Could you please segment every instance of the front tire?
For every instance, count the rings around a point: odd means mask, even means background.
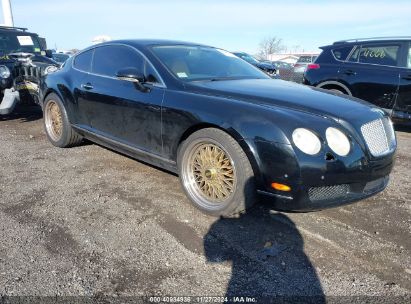
[[[245,153],[236,140],[220,129],[208,128],[194,133],[185,140],[180,147],[178,155],[178,160],[179,174],[182,185],[188,197],[194,206],[206,213],[215,216],[232,216],[243,212],[254,204],[255,198],[255,189],[254,174],[250,163]]]
[[[43,106],[44,125],[47,136],[49,140],[54,146],[62,148],[71,147],[80,144],[82,140],[82,136],[77,133],[71,126],[64,106],[60,98],[56,94],[52,93],[46,97]]]

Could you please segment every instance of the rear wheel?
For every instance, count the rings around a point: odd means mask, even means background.
[[[53,94],[48,95],[43,105],[43,111],[45,131],[50,142],[55,146],[63,148],[78,145],[82,141],[82,137],[72,128],[70,123],[65,109],[63,104],[60,99],[56,94],[52,93]]]
[[[231,216],[242,212],[253,205],[255,198],[254,174],[250,163],[245,153],[236,141],[226,133],[220,130],[211,128],[207,128],[194,133],[183,142],[179,150],[178,163],[181,182],[187,195],[195,206],[206,213],[216,216]]]
[[[342,89],[332,88],[333,89],[329,89],[329,91],[339,94],[345,94],[346,96],[346,91],[345,93]]]

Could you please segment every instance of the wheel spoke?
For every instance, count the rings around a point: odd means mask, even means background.
[[[236,178],[233,164],[227,153],[221,148],[215,144],[211,143],[202,143],[192,150],[191,165],[191,172],[195,184],[196,192],[203,197],[212,202],[221,203],[228,199],[234,191]]]
[[[54,101],[49,101],[46,107],[45,116],[46,125],[48,133],[51,138],[56,141],[60,140],[61,136],[63,132],[63,118],[59,105]]]

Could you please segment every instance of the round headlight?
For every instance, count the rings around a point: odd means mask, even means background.
[[[0,68],[0,78],[6,79],[10,77],[11,73],[9,68],[7,66],[1,65]]]
[[[311,131],[307,129],[301,128],[297,128],[299,129],[294,130],[292,136],[294,144],[303,152],[310,155],[314,155],[320,152],[321,148],[321,144],[320,140],[316,134],[315,134]]]
[[[334,152],[340,156],[346,156],[349,154],[351,147],[350,142],[347,136],[341,131],[335,128],[331,127],[326,130],[326,137],[328,145]]]
[[[58,70],[59,69],[55,66],[51,65],[49,66],[47,66],[44,71],[44,75],[47,75],[54,72]]]

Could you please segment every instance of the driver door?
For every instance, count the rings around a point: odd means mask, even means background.
[[[160,155],[162,151],[161,128],[161,109],[164,93],[164,87],[157,80],[156,73],[149,62],[137,51],[129,46],[121,45],[108,45],[95,48],[91,72],[87,81],[83,86],[88,89],[87,99],[88,117],[90,127],[93,132],[105,137],[136,148]],[[152,82],[144,84],[150,89],[146,91],[139,90],[133,82],[116,78],[117,71],[125,68],[134,68],[145,74]]]

